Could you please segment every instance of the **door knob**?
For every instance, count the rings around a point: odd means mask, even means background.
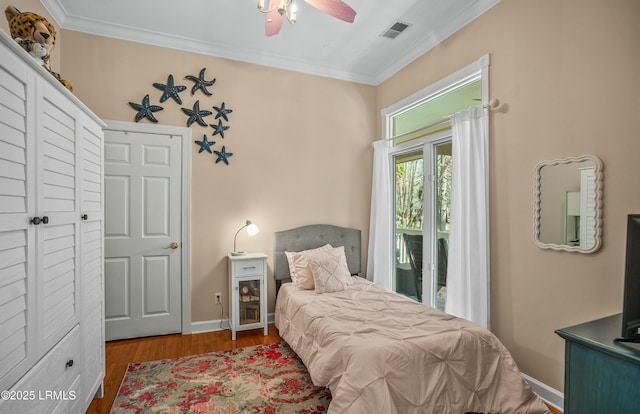
[[[180,245],[176,242],[171,242],[169,246],[169,248],[173,249],[177,249],[179,246]]]

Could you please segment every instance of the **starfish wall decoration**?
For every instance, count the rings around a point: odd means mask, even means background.
[[[194,82],[194,85],[191,90],[191,95],[194,95],[200,89],[205,95],[210,96],[213,94],[207,90],[207,87],[213,86],[216,81],[215,78],[210,81],[206,81],[204,77],[204,73],[207,68],[202,68],[200,72],[198,77],[189,75],[184,78]]]
[[[211,124],[210,126],[214,129],[213,136],[220,134],[221,137],[224,138],[224,132],[230,128],[230,126],[226,126],[222,125],[222,120],[219,120],[217,125],[215,124]]]
[[[214,152],[217,156],[217,158],[215,162],[216,164],[221,161],[225,163],[226,165],[230,165],[229,164],[228,158],[232,156],[234,154],[232,153],[226,152],[226,150],[225,146],[223,146],[221,151],[214,150]]]
[[[212,149],[210,148],[217,142],[213,141],[208,141],[207,136],[203,134],[203,140],[201,141],[197,141],[199,140],[193,141],[197,144],[201,146],[198,152],[199,153],[206,151],[211,154],[212,153]]]
[[[139,122],[141,119],[146,118],[155,123],[159,122],[152,113],[165,109],[163,107],[155,105],[150,105],[149,95],[147,94],[143,99],[141,104],[129,102],[130,106],[137,110],[138,112],[135,117],[135,122]]]
[[[213,108],[217,113],[215,117],[215,119],[217,119],[221,117],[226,121],[228,121],[228,114],[230,114],[234,110],[225,108],[225,102],[222,102],[221,107],[219,107],[213,106]]]
[[[195,122],[202,126],[207,127],[207,122],[203,118],[212,114],[212,112],[207,110],[201,110],[199,104],[199,100],[194,103],[194,104],[192,109],[185,108],[181,108],[183,112],[189,116],[187,122],[187,126],[191,126]]]
[[[226,107],[224,100],[220,106],[213,106],[217,123],[208,124],[205,118],[214,112],[200,108],[200,101],[196,100],[191,109],[184,107],[180,108],[187,117],[186,125],[191,128],[194,123],[204,128],[213,127],[212,139],[216,134],[225,139],[225,132],[231,127],[223,124],[223,120],[227,123],[233,110]],[[180,93],[188,88],[182,85],[176,85],[173,74],[169,74],[166,83],[152,83],[153,87],[162,91],[162,95],[159,100],[161,104],[170,99],[182,106],[182,99]],[[145,118],[154,123],[159,122],[153,113],[164,110],[163,106],[151,105],[149,93],[143,98],[141,103],[129,102],[130,106],[137,111],[134,121],[138,122]],[[195,140],[194,144],[199,146],[198,153],[206,152],[210,154],[215,154],[216,158],[215,163],[222,162],[229,166],[229,158],[234,154],[226,151],[225,145],[220,151],[212,149],[217,141],[209,140],[206,134],[203,134],[202,140]],[[209,80],[205,79],[206,68],[202,68],[198,76],[188,75],[183,78],[194,83],[191,89],[192,96],[201,91],[203,95],[208,96],[213,94],[207,89],[216,83],[216,77]]]
[[[172,98],[176,102],[181,105],[182,101],[179,95],[179,93],[185,90],[187,86],[175,85],[174,84],[173,74],[169,74],[167,81],[167,84],[153,83],[154,87],[163,91],[163,94],[160,100],[161,103],[165,102],[167,99]]]

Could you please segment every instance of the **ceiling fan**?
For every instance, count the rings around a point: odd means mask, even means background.
[[[266,23],[265,27],[267,36],[272,36],[279,33],[285,18],[292,24],[296,22],[297,16],[297,7],[296,0],[268,0],[269,6],[265,8],[265,0],[258,0],[258,8],[261,12],[266,14]],[[304,0],[317,9],[326,13],[338,19],[351,23],[354,21],[356,13],[353,9],[341,0]]]

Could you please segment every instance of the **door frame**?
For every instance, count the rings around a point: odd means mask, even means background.
[[[105,120],[106,126],[104,130],[138,133],[144,133],[177,136],[182,138],[182,161],[181,182],[182,188],[181,207],[182,211],[181,222],[181,235],[182,243],[181,250],[182,272],[181,291],[181,334],[188,334],[192,333],[191,324],[191,231],[191,221],[190,217],[191,211],[191,172],[192,132],[191,128],[166,125],[150,124],[141,124],[132,122]]]

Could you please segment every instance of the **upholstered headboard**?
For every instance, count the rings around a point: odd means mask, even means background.
[[[296,252],[319,247],[328,243],[335,247],[344,246],[347,263],[350,273],[354,275],[360,273],[361,269],[361,230],[346,228],[332,225],[320,224],[315,225],[309,225],[287,230],[281,231],[275,233],[274,251],[274,276],[276,280],[276,284],[278,288],[283,281],[290,280],[290,273],[285,251]]]

